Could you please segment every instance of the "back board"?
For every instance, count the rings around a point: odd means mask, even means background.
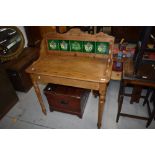
[[[77,56],[96,57],[107,57],[112,56],[112,54],[114,43],[114,37],[108,35],[101,32],[97,34],[89,34],[85,33],[78,29],[71,29],[70,31],[64,34],[60,34],[55,32],[47,34],[46,38],[45,36],[46,46],[46,54],[50,54],[67,55]]]

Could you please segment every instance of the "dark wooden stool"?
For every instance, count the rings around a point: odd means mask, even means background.
[[[146,127],[148,127],[151,123],[154,117],[155,120],[155,92],[153,89],[152,91],[152,95],[150,101],[151,102],[153,103],[153,108],[152,112],[149,106],[149,101],[148,96],[149,98],[149,92],[150,94],[151,90],[149,90],[146,95],[146,99],[144,101],[143,105],[147,104],[149,111],[149,119],[148,119]]]
[[[120,88],[118,98],[118,111],[117,115],[116,122],[118,122],[120,116],[122,116],[134,118],[138,119],[147,120],[146,128],[147,127],[151,124],[151,123],[153,119],[155,116],[155,101],[152,96],[151,98],[154,106],[152,111],[151,112],[150,106],[149,95],[150,97],[153,88],[155,88],[155,82],[150,80],[149,78],[149,80],[145,78],[141,78],[134,76],[133,62],[132,60],[128,60],[128,61],[124,63],[123,68],[122,80],[121,80],[120,84]],[[127,96],[131,97],[130,103],[136,102],[138,103],[140,99],[140,98],[144,98],[144,100],[143,105],[147,104],[148,113],[148,117],[139,116],[135,115],[125,114],[127,113],[121,113],[121,112],[123,101],[124,96]],[[131,94],[129,94],[125,93],[125,87],[126,87],[129,86],[133,87],[133,90]],[[143,96],[142,97],[141,92],[143,88],[147,89],[147,92],[145,96]],[[141,77],[143,77],[142,75]]]

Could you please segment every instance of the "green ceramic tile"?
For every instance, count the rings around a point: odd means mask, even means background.
[[[59,50],[59,40],[48,40],[48,49],[51,50]]]
[[[70,51],[69,41],[67,40],[60,40],[59,43],[60,50],[65,51]]]
[[[95,42],[88,41],[84,41],[83,44],[83,52],[90,53],[94,53],[95,51]]]
[[[76,51],[83,52],[83,43],[84,42],[80,41],[71,40],[70,43],[70,49],[71,51],[75,51],[76,53]]]
[[[101,54],[109,54],[109,43],[107,42],[96,42],[96,53]]]

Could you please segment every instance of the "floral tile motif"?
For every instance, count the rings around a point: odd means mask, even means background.
[[[90,53],[95,53],[95,42],[88,41],[84,41],[83,44],[83,52]]]
[[[59,50],[59,40],[48,40],[48,49],[51,50]]]
[[[109,43],[107,42],[96,42],[96,53],[101,54],[109,54]]]
[[[68,40],[60,40],[59,43],[60,50],[65,51],[70,51],[70,47],[69,42]]]
[[[109,54],[109,43],[107,42],[101,42],[85,41],[69,40],[50,40],[49,38],[48,43],[48,49],[51,50],[69,51],[78,52],[92,53],[101,54]]]
[[[70,50],[72,51],[79,52],[83,52],[83,42],[81,41],[77,41],[71,40],[70,43]]]

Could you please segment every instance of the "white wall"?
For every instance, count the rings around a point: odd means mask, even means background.
[[[17,26],[21,31],[23,34],[25,41],[25,46],[23,47],[27,47],[28,41],[27,42],[27,37],[23,26]]]

